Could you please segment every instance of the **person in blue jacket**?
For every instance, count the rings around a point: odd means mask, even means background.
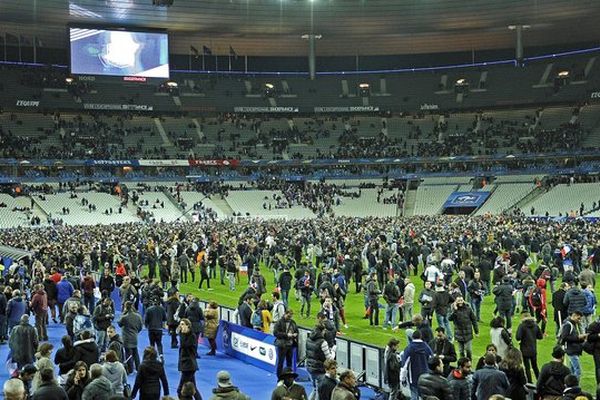
[[[8,302],[6,308],[6,315],[8,327],[8,333],[10,334],[12,328],[18,325],[20,321],[22,316],[27,312],[27,305],[22,296],[20,290],[17,289],[12,292],[12,297]]]
[[[57,285],[57,301],[59,308],[59,312],[60,320],[62,321],[64,320],[63,309],[64,303],[73,295],[74,289],[71,283],[66,279],[68,277],[62,276],[60,281]]]
[[[419,378],[422,374],[428,373],[428,358],[433,355],[433,352],[427,343],[422,340],[421,332],[419,330],[415,330],[412,334],[412,339],[408,345],[403,351],[401,359],[401,364],[403,368],[407,368],[407,377],[411,393],[411,400],[419,400],[418,382]]]

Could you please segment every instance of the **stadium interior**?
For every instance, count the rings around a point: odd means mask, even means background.
[[[576,220],[596,223],[600,217],[600,51],[597,26],[600,2],[555,0],[545,4],[512,0],[500,7],[492,0],[452,6],[440,0],[418,5],[411,1],[327,0],[106,0],[0,1],[0,229],[6,232],[67,227],[126,224],[145,226],[224,222],[325,220],[339,218],[377,218],[409,225],[411,220],[441,215],[466,217],[474,221],[500,217],[562,222]],[[234,379],[244,389],[243,368],[227,357],[226,367],[237,374]],[[211,361],[202,393],[206,395],[220,364]],[[251,386],[256,399],[268,398],[265,388]],[[171,352],[168,365],[176,380],[176,353]],[[12,250],[0,241],[0,257],[13,257]],[[131,57],[122,47],[126,41],[138,56]],[[255,368],[248,374],[260,382],[262,372]],[[376,399],[377,384],[363,392]]]

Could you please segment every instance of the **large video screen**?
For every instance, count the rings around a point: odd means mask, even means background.
[[[144,32],[96,29],[88,29],[69,27],[70,41],[71,74],[92,75],[127,76],[136,76],[152,78],[169,78],[168,45],[168,34],[164,32]]]

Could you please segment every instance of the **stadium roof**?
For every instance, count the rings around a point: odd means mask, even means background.
[[[472,0],[468,1],[430,0],[175,0],[172,7],[156,7],[148,0],[1,0],[0,5],[0,31],[31,37],[36,34],[47,46],[66,47],[65,27],[68,23],[105,24],[169,29],[172,34],[171,52],[187,54],[190,44],[200,49],[205,45],[215,54],[228,54],[231,45],[239,55],[305,55],[307,46],[301,35],[310,32],[312,15],[314,33],[324,35],[318,44],[318,55],[357,55],[428,53],[507,48],[514,47],[515,33],[507,29],[509,25],[523,24],[531,25],[524,38],[525,46],[550,45],[598,41],[598,21],[600,17],[600,0]]]

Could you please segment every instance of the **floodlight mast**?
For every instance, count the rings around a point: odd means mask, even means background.
[[[303,40],[304,39],[308,40],[308,57],[309,75],[311,80],[315,80],[316,76],[316,40],[321,39],[323,35],[314,35],[314,0],[310,0],[310,29],[309,33],[301,36]]]
[[[507,29],[516,31],[515,57],[518,63],[521,64],[523,57],[523,30],[531,28],[531,25],[525,25],[522,24],[518,25],[509,25]]]

